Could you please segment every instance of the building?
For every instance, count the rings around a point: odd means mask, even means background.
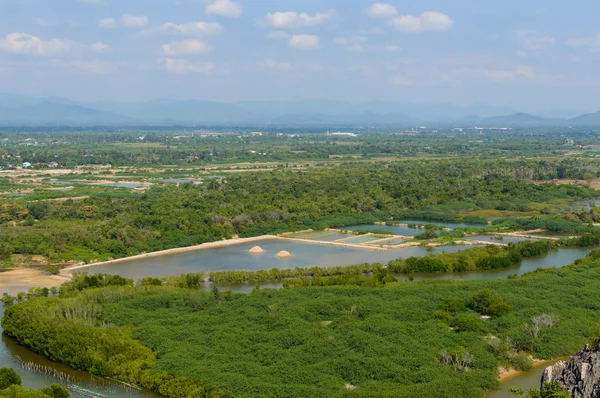
[[[54,168],[58,167],[58,163],[55,161],[51,161],[53,162],[48,163],[48,167],[53,168]]]
[[[347,132],[334,132],[329,134],[331,135],[329,136],[340,136],[351,137],[355,137],[359,136],[355,133]]]
[[[33,165],[29,162],[23,162],[22,165],[23,168],[29,168]]]

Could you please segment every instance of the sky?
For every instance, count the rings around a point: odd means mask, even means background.
[[[600,1],[528,0],[483,1],[479,0],[391,0],[379,2],[360,0],[0,0],[0,91],[41,97],[59,96],[82,101],[116,100],[135,101],[164,98],[224,101],[329,99],[353,102],[388,101],[458,104],[484,103],[535,111],[558,109],[593,111],[600,109]]]

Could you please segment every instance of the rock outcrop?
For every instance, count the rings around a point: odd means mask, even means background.
[[[565,391],[570,392],[573,398],[600,398],[600,339],[593,345],[586,345],[584,349],[577,354],[573,356],[567,361],[561,361],[545,369],[541,382],[542,386],[547,382],[555,382]]]
[[[250,253],[255,254],[259,254],[264,252],[264,250],[259,246],[253,246],[249,251]]]

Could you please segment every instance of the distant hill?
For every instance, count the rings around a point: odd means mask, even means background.
[[[569,120],[570,123],[575,125],[579,124],[583,124],[600,125],[600,111],[598,111],[599,112],[585,114]]]
[[[140,102],[125,102],[107,101],[84,103],[59,97],[37,98],[0,92],[0,125],[30,124],[37,125],[95,125],[194,124],[217,125],[334,125],[338,126],[359,125],[393,125],[407,127],[423,124],[436,126],[473,127],[499,127],[577,124],[600,126],[600,112],[579,116],[572,119],[550,118],[517,112],[509,108],[478,104],[459,106],[445,103],[437,104],[418,104],[389,101],[372,101],[359,104],[332,100],[276,101],[249,101],[229,103],[211,101],[162,99]],[[556,110],[546,114],[558,115],[567,113]]]
[[[10,125],[11,124],[108,124],[125,123],[132,122],[130,118],[112,113],[86,108],[82,106],[48,102],[40,102],[16,108],[1,108],[0,113],[0,124]]]

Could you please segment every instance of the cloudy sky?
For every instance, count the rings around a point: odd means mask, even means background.
[[[467,104],[477,102],[516,107],[531,111],[560,109],[600,110],[600,1],[528,0],[483,1],[479,0],[390,0],[383,2],[360,0],[0,0],[0,91],[39,96],[62,96],[79,100],[141,100],[159,98],[189,98],[222,101],[261,100],[331,99],[352,101],[391,100],[410,102]]]

